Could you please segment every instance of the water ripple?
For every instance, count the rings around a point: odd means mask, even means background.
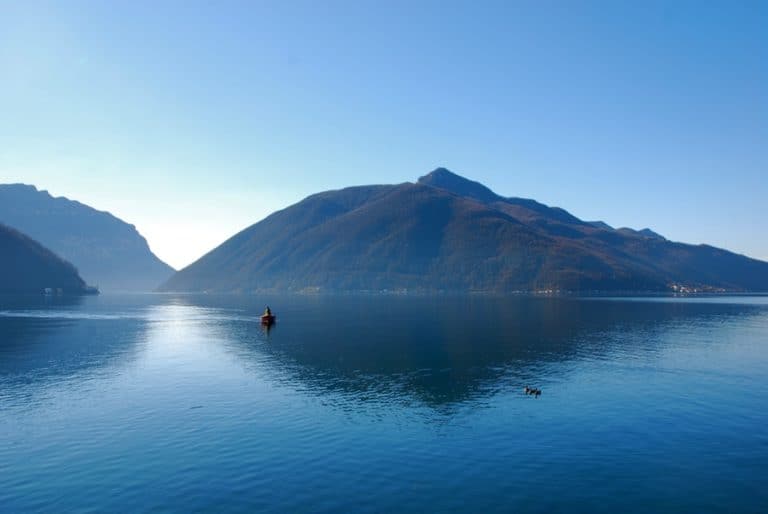
[[[153,296],[139,299],[99,298],[71,306],[0,310],[0,499],[2,511],[153,512],[221,511],[226,512],[508,512],[649,512],[751,512],[767,504],[768,416],[768,313],[762,301],[647,301],[552,299],[270,299],[270,305],[281,306],[279,323],[270,332],[259,327],[257,300]],[[523,394],[526,384],[543,389],[540,398]],[[467,327],[468,312],[477,322]]]

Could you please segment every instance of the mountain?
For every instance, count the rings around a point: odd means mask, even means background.
[[[664,240],[667,239],[663,237],[663,236],[648,228],[645,228],[640,230],[636,230],[625,227],[617,229],[619,232],[628,235],[632,235],[642,237],[646,237]]]
[[[500,292],[558,290],[577,291],[768,290],[768,263],[705,245],[696,246],[668,241],[652,231],[616,230],[605,224],[583,221],[564,210],[527,199],[501,196],[482,185],[440,168],[412,183],[353,187],[315,194],[250,226],[168,280],[160,289],[168,291],[253,291],[260,290],[305,291],[403,290],[414,291],[487,291]]]
[[[588,221],[587,223],[597,228],[600,228],[609,230],[613,230],[613,227],[602,221]]]
[[[88,292],[86,285],[73,265],[62,259],[40,244],[27,236],[7,226],[0,224],[0,293],[5,294],[31,293],[40,294],[47,288],[60,289],[67,294],[80,294]]]
[[[151,291],[173,274],[174,270],[155,256],[150,250],[146,241],[135,228],[110,214],[62,197],[53,197],[46,191],[38,191],[34,186],[18,184],[0,185],[0,222],[12,227],[28,235],[75,265],[88,283],[98,285],[102,291]]]

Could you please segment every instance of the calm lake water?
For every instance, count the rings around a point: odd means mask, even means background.
[[[74,299],[0,298],[0,512],[101,512],[768,512],[768,297],[675,299],[433,298],[391,297],[105,296]],[[256,319],[268,302],[279,321],[268,334]],[[526,384],[543,389],[538,399],[522,393]]]

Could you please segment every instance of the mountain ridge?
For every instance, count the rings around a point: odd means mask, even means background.
[[[152,253],[146,240],[133,225],[125,222],[110,212],[99,210],[81,202],[64,197],[53,197],[47,190],[39,189],[32,184],[0,184],[0,222],[17,229],[77,266],[86,282],[99,285],[102,290],[149,291],[153,290],[173,274],[174,270]]]
[[[489,291],[498,292],[550,290],[583,291],[768,290],[768,264],[719,249],[671,242],[649,230],[616,229],[580,220],[565,210],[530,200],[498,195],[480,183],[469,180],[441,167],[415,181],[394,185],[359,186],[314,194],[248,227],[177,274],[160,288],[165,291],[252,291],[256,290],[315,291],[403,290],[416,291]]]

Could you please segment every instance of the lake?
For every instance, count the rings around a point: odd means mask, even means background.
[[[549,298],[545,297],[271,296],[104,295],[80,298],[0,298],[0,512],[588,512],[767,512],[768,506],[768,296],[688,298]],[[268,332],[257,318],[267,303],[279,318]],[[538,398],[523,393],[526,384],[543,390]]]

